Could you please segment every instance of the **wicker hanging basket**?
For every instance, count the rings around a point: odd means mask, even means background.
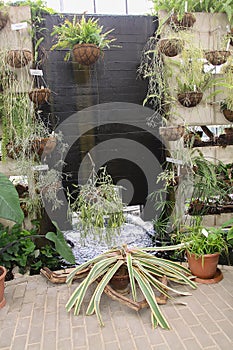
[[[76,44],[73,48],[73,54],[74,60],[80,64],[85,66],[89,66],[95,63],[98,59],[101,53],[101,52],[100,48],[93,44]]]
[[[0,30],[2,30],[6,25],[9,18],[8,13],[4,11],[0,11]]]
[[[177,14],[175,14],[175,13],[170,16],[168,20],[169,25],[171,26],[173,30],[185,30],[189,28],[193,27],[194,23],[196,22],[196,18],[193,13],[186,12],[181,19],[182,20],[179,20]]]
[[[174,141],[178,140],[184,135],[185,127],[181,125],[177,126],[175,126],[161,127],[159,128],[159,132],[160,134],[165,140],[170,141]]]
[[[220,65],[221,65],[227,62],[228,57],[231,55],[230,51],[222,50],[214,50],[216,51],[211,51],[205,52],[205,56],[208,62],[215,66]]]
[[[194,107],[200,103],[202,99],[204,93],[196,91],[192,91],[190,92],[180,93],[179,92],[177,96],[179,103],[185,107],[191,108],[189,107]]]
[[[158,50],[163,54],[169,57],[173,57],[178,55],[182,50],[184,44],[182,40],[178,38],[172,38],[168,39],[164,38],[159,40],[157,46],[158,44]]]
[[[224,116],[228,121],[233,122],[233,111],[232,111],[228,109],[223,109],[222,111],[224,115]]]
[[[7,62],[11,67],[16,68],[21,68],[29,64],[32,60],[33,56],[31,51],[27,49],[22,49],[24,50],[12,50],[8,51],[7,56]]]
[[[31,101],[38,105],[40,105],[46,102],[48,102],[49,97],[51,93],[51,90],[47,88],[33,88],[29,93],[29,97]]]

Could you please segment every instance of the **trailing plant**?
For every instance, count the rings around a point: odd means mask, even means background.
[[[113,43],[116,39],[112,37],[112,39],[109,35],[114,29],[109,30],[105,32],[103,31],[104,27],[99,24],[99,19],[95,19],[91,17],[87,19],[83,14],[81,19],[77,19],[77,16],[74,16],[72,21],[65,19],[64,23],[59,26],[54,25],[51,35],[57,37],[57,43],[52,46],[50,50],[59,49],[71,49],[77,44],[82,44],[86,43],[93,44],[100,48],[102,50],[105,48],[110,48],[112,41]],[[68,60],[70,56],[70,52],[68,52],[65,57],[65,60]]]
[[[70,215],[72,219],[72,213],[77,213],[78,217],[78,225],[80,229],[81,239],[84,240],[89,235],[93,235],[94,239],[106,240],[107,242],[111,242],[115,235],[120,233],[120,228],[125,221],[123,210],[123,204],[118,191],[112,180],[111,176],[106,172],[106,168],[101,168],[98,175],[93,169],[92,173],[87,182],[83,185],[73,186],[77,188],[72,193],[68,193]]]
[[[67,283],[70,285],[76,273],[84,271],[88,274],[85,278],[74,291],[70,297],[66,305],[67,312],[71,310],[74,306],[74,314],[78,315],[86,293],[89,286],[94,282],[98,282],[87,308],[86,314],[89,315],[96,313],[100,325],[104,325],[101,315],[100,308],[100,299],[106,287],[118,270],[124,266],[128,272],[133,301],[137,301],[137,284],[147,302],[151,312],[151,321],[154,328],[160,326],[165,329],[169,329],[170,327],[165,317],[162,313],[157,303],[155,295],[155,289],[170,299],[169,291],[183,295],[188,295],[189,293],[184,293],[164,284],[161,280],[165,275],[167,279],[177,283],[186,284],[192,288],[196,288],[196,285],[191,280],[190,272],[180,264],[164,259],[158,258],[147,252],[153,252],[161,250],[178,249],[182,246],[146,248],[128,248],[125,244],[120,248],[114,248],[75,268],[70,274],[67,279]]]

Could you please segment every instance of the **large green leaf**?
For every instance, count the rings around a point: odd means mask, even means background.
[[[71,249],[68,245],[62,233],[55,222],[52,223],[55,225],[57,231],[56,233],[52,232],[48,232],[45,237],[51,241],[53,241],[54,242],[56,251],[67,261],[72,264],[75,264],[75,258]]]
[[[10,180],[4,175],[0,172],[0,218],[8,219],[17,223],[22,223],[24,216],[23,212],[20,207],[19,197],[17,192],[14,186]]]

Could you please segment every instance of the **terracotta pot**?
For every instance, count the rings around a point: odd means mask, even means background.
[[[167,127],[160,127],[159,130],[160,135],[165,139],[169,141],[175,141],[179,139],[183,136],[185,129],[185,127],[183,126],[171,126]]]
[[[7,62],[11,67],[16,68],[21,68],[29,64],[32,60],[33,56],[31,51],[27,49],[22,49],[24,50],[12,50],[8,51],[7,56]]]
[[[198,258],[193,254],[189,254],[187,251],[188,264],[192,274],[197,277],[203,279],[210,279],[214,277],[216,273],[219,259],[220,253],[211,254],[207,254]]]
[[[9,18],[8,13],[5,11],[0,11],[0,30],[2,30],[6,25]]]
[[[214,50],[216,51],[211,51],[205,52],[205,56],[208,62],[215,66],[217,65],[221,65],[225,63],[230,55],[231,54],[230,51],[218,50]]]
[[[183,45],[184,45],[182,40],[178,38],[172,38],[168,39],[164,38],[159,40],[157,46],[158,44],[158,50],[165,55],[169,57],[173,57],[177,55],[182,51]]]
[[[36,89],[32,89],[29,93],[29,97],[31,101],[38,105],[40,105],[46,102],[48,102],[49,97],[51,92],[51,90],[47,88],[34,88]]]
[[[5,297],[4,296],[5,282],[5,278],[7,271],[5,267],[1,266],[0,267],[0,308],[4,307],[6,303]]]
[[[194,23],[196,22],[196,18],[193,13],[190,13],[186,12],[181,19],[182,20],[179,20],[177,14],[175,14],[171,15],[168,21],[171,27],[176,30],[185,30],[185,29],[193,27]]]
[[[95,63],[98,59],[101,53],[101,52],[100,48],[93,44],[75,44],[73,48],[73,54],[74,60],[80,64],[85,66],[89,66]]]
[[[122,265],[110,281],[110,284],[114,290],[121,294],[128,294],[129,292],[129,288],[128,286],[130,281],[128,273],[126,266]]]
[[[224,115],[224,116],[228,121],[233,122],[233,111],[227,109],[223,109],[223,111],[222,111]]]
[[[191,108],[189,107],[194,107],[200,103],[202,99],[204,93],[196,91],[192,91],[190,92],[180,93],[179,92],[177,96],[179,103],[185,107]]]

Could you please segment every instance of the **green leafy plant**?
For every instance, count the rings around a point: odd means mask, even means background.
[[[228,220],[218,227],[206,227],[200,224],[200,218],[197,218],[193,226],[184,227],[185,233],[179,234],[176,237],[176,242],[184,243],[184,249],[188,251],[190,255],[193,254],[198,258],[204,256],[202,255],[220,253],[224,251],[227,252],[228,250],[228,241],[230,241],[231,233],[230,228],[228,237],[227,237],[225,229],[233,224],[233,219]]]
[[[0,218],[2,218],[10,220],[21,224],[24,218],[24,215],[20,207],[20,204],[19,197],[14,185],[12,183],[4,174],[0,173]]]
[[[39,273],[39,270],[43,265],[51,268],[57,268],[64,264],[64,258],[67,264],[75,264],[75,259],[71,249],[68,245],[62,233],[55,222],[53,222],[56,228],[56,232],[48,232],[45,236],[40,234],[39,233],[39,225],[35,221],[33,227],[29,230],[25,229],[19,224],[14,225],[11,229],[2,225],[0,227],[0,264],[11,270],[16,266],[20,267],[20,272],[24,273],[31,270],[35,273]],[[41,239],[42,237],[46,238],[45,243],[41,246],[37,245],[37,239]]]
[[[79,21],[75,15],[72,21],[65,19],[64,23],[59,26],[54,26],[51,35],[57,37],[57,43],[52,46],[51,50],[58,49],[71,49],[77,44],[82,44],[86,43],[93,44],[100,48],[102,51],[105,47],[109,49],[112,42],[116,40],[115,38],[110,38],[109,35],[114,29],[104,32],[103,27],[99,23],[99,19],[89,18],[87,19],[84,14]],[[70,52],[65,56],[65,60],[69,60]]]
[[[99,322],[103,327],[103,323],[100,311],[100,300],[105,288],[111,280],[114,275],[122,266],[126,267],[129,276],[130,284],[133,300],[137,302],[137,285],[144,296],[150,308],[152,325],[154,328],[160,326],[165,329],[170,329],[168,322],[162,313],[156,301],[154,289],[157,290],[168,298],[172,297],[167,293],[170,291],[183,295],[187,295],[187,293],[178,291],[171,287],[164,284],[161,280],[162,276],[166,276],[168,280],[182,284],[186,284],[192,288],[196,288],[195,283],[191,281],[190,272],[186,268],[179,264],[165,259],[158,258],[146,252],[148,251],[153,252],[161,250],[177,249],[181,247],[180,245],[171,247],[151,248],[128,248],[125,244],[121,248],[114,248],[75,268],[70,274],[67,279],[67,283],[70,285],[74,277],[77,272],[85,271],[89,271],[86,277],[75,290],[69,299],[66,305],[67,312],[71,310],[74,306],[74,314],[78,315],[85,295],[89,286],[94,282],[98,282],[97,286],[92,296],[86,311],[87,315],[96,314]]]
[[[189,1],[183,0],[177,0],[179,1],[171,0],[152,0],[154,5],[154,9],[158,14],[158,11],[163,10],[168,11],[168,13],[175,12],[180,18],[184,15],[185,11],[185,4],[187,1],[188,7],[188,12],[199,12],[216,13],[220,12],[221,13],[226,13],[228,19],[231,24],[233,23],[233,0],[228,0],[224,2],[220,0],[187,0]]]

